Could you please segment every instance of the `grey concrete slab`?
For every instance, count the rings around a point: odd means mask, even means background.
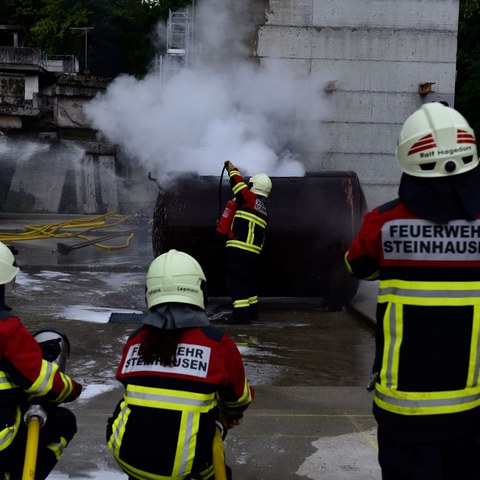
[[[256,388],[256,398],[248,412],[242,425],[230,431],[225,441],[226,462],[232,467],[235,480],[313,479],[362,480],[381,479],[376,459],[377,452],[374,422],[370,412],[371,398],[362,387],[288,387],[265,386]],[[73,408],[78,418],[79,432],[65,453],[56,469],[57,474],[69,475],[62,478],[101,478],[105,471],[118,473],[118,478],[124,478],[106,447],[104,439],[105,424],[123,389],[116,389],[87,402],[78,404]]]
[[[242,425],[229,432],[225,442],[226,457],[236,480],[310,479],[353,480],[381,479],[377,461],[375,422],[371,414],[372,395],[365,391],[374,354],[373,322],[362,319],[348,311],[326,312],[318,302],[302,299],[261,299],[261,317],[259,322],[249,326],[229,326],[228,331],[239,347],[244,359],[247,375],[257,394]],[[18,261],[22,268],[14,288],[8,291],[9,303],[31,331],[46,327],[55,328],[67,334],[73,347],[66,371],[85,386],[83,395],[69,406],[77,416],[78,432],[51,476],[52,480],[120,479],[126,477],[117,466],[106,445],[105,438],[106,422],[123,392],[115,378],[115,371],[126,338],[138,325],[108,323],[110,313],[117,311],[143,311],[145,268],[151,262],[149,241],[136,238],[128,248],[112,252],[88,247],[59,261],[57,254],[52,254],[57,239],[19,243]],[[370,288],[359,290],[357,309],[372,310],[377,294]],[[229,309],[227,299],[211,299],[214,313]]]

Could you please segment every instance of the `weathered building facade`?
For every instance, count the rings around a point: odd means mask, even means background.
[[[320,74],[324,80],[323,89],[317,94],[325,96],[326,113],[318,128],[323,140],[322,148],[305,156],[307,169],[314,172],[348,170],[358,174],[370,207],[395,197],[400,175],[394,156],[397,135],[405,118],[424,102],[443,100],[454,106],[459,0],[286,0],[267,0],[266,22],[259,26],[253,54],[257,56],[261,65],[276,65],[303,78]],[[69,149],[58,164],[67,164],[59,178],[75,177],[75,199],[68,208],[83,213],[122,208],[136,195],[131,195],[123,205],[120,199],[126,195],[125,185],[136,183],[128,177],[138,172],[119,161],[119,154],[113,146],[99,140],[83,114],[83,105],[108,86],[109,80],[67,73],[52,72],[53,65],[46,63],[37,50],[22,48],[20,32],[7,36],[11,44],[0,48],[0,131],[14,139],[19,134],[47,138]],[[0,180],[0,204],[7,208],[16,208],[14,203],[7,201],[10,195],[36,187],[11,159],[6,170],[13,172],[7,186],[7,179]],[[37,200],[21,207],[48,211],[66,207],[62,192],[57,192],[55,202],[40,201],[39,192],[32,194]],[[81,149],[81,161],[75,160],[70,167],[72,150]],[[105,185],[122,186],[122,196],[111,189],[102,193]],[[5,165],[5,153],[0,139],[0,159]],[[152,203],[157,192],[152,188]]]
[[[394,158],[396,140],[402,124],[409,114],[426,102],[444,100],[454,107],[459,0],[305,0],[270,0],[270,11],[266,25],[259,28],[257,52],[263,64],[276,63],[300,76],[320,74],[324,77],[329,117],[319,129],[324,133],[325,147],[322,152],[311,152],[309,170],[354,170],[359,176],[369,205],[373,206],[387,201],[396,195],[400,173]]]

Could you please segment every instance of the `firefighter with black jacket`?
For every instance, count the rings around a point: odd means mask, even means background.
[[[377,342],[371,387],[375,391],[373,409],[378,425],[379,462],[384,480],[450,480],[479,478],[478,454],[480,387],[480,168],[474,132],[462,115],[453,109],[440,103],[430,103],[422,106],[405,121],[399,136],[396,155],[402,173],[398,199],[376,208],[367,214],[345,257],[349,271],[358,278],[379,281],[377,313]]]
[[[258,319],[258,305],[257,280],[260,257],[264,244],[266,230],[268,222],[267,199],[271,191],[272,183],[269,177],[263,173],[252,176],[247,186],[239,171],[230,161],[226,161],[225,166],[229,174],[231,187],[236,201],[236,209],[226,243],[226,277],[227,287],[232,300],[233,313],[231,317],[225,320],[225,324],[250,324]]]
[[[72,412],[58,404],[76,399],[80,394],[82,387],[67,375],[60,371],[58,365],[45,359],[40,345],[22,323],[20,319],[5,305],[5,285],[13,280],[19,271],[15,264],[15,257],[7,246],[0,241],[0,478],[16,480],[22,477],[26,447],[27,429],[24,420],[24,415],[32,401],[39,401],[46,416],[44,426],[40,429],[35,476],[36,480],[45,479],[56,464],[64,449],[76,433],[76,419]]]
[[[226,429],[239,425],[245,411],[253,399],[253,390],[246,379],[242,359],[234,342],[224,331],[211,325],[205,312],[206,300],[206,278],[198,262],[188,254],[174,249],[156,258],[149,267],[146,282],[146,299],[149,310],[142,327],[133,333],[126,342],[117,372],[117,378],[125,388],[125,393],[107,424],[107,443],[120,466],[132,479],[178,479],[201,480],[214,478],[212,447],[216,424],[220,420]]]

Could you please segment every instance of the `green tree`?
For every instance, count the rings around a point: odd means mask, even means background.
[[[480,0],[460,0],[460,9],[458,38],[457,61],[456,98],[455,106],[467,119],[477,134],[480,135],[480,112],[478,108],[480,104],[480,44],[478,40],[478,35],[480,31]]]
[[[145,74],[154,54],[151,36],[157,22],[168,19],[169,9],[176,10],[190,4],[190,0],[155,0],[151,1],[141,0],[0,0],[0,11],[2,15],[2,23],[9,24],[22,25],[26,30],[25,46],[36,47],[50,55],[77,55],[84,69],[85,47],[85,32],[81,30],[72,30],[71,27],[93,27],[88,33],[88,66],[94,75],[114,76],[120,73],[125,73],[141,76]]]

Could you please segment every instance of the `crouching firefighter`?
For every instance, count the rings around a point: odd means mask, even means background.
[[[41,418],[43,425],[39,432],[35,466],[35,480],[43,480],[47,477],[56,464],[64,449],[76,433],[76,418],[67,408],[59,407],[60,403],[72,401],[80,395],[82,387],[59,369],[57,359],[63,357],[65,341],[64,337],[43,342],[32,335],[5,303],[5,285],[13,280],[19,271],[15,263],[15,257],[7,246],[0,242],[0,479],[16,480],[22,478],[26,450],[27,436],[26,413],[31,405],[37,403],[41,404]]]
[[[240,423],[244,412],[253,399],[253,390],[246,379],[243,362],[235,343],[224,331],[211,325],[205,312],[206,302],[206,278],[198,262],[188,254],[173,249],[157,257],[150,265],[146,280],[146,299],[148,310],[141,327],[131,335],[125,344],[116,376],[126,390],[107,425],[107,443],[118,463],[131,479],[215,479],[212,449],[218,421],[222,422],[227,429]]]

